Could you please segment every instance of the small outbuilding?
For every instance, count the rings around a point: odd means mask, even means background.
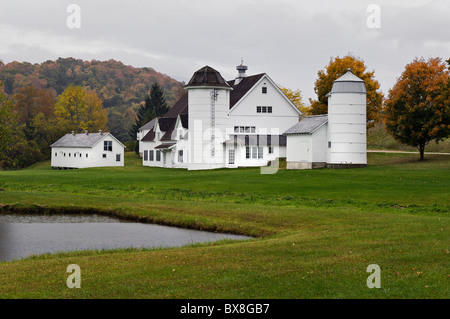
[[[90,133],[87,131],[81,134],[76,134],[73,132],[65,135],[51,145],[51,165],[52,169],[70,169],[96,167],[124,166],[124,152],[125,146],[110,133],[103,133],[101,130],[97,133]]]
[[[335,168],[350,168],[367,166],[366,115],[366,89],[364,81],[355,75],[348,69],[346,73],[334,81],[331,91],[327,94],[328,100],[328,114],[304,117],[301,121],[284,132],[287,138],[287,169],[309,169],[322,167]]]
[[[309,169],[326,167],[327,157],[327,127],[328,115],[318,115],[305,117],[298,123],[285,132],[287,148],[287,169]]]

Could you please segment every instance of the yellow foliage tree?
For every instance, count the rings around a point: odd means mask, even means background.
[[[374,71],[367,71],[364,61],[351,55],[348,55],[341,58],[337,56],[335,59],[331,59],[329,64],[324,68],[326,69],[318,71],[318,77],[315,82],[314,90],[317,95],[318,99],[314,100],[310,99],[311,107],[311,112],[313,115],[322,114],[326,114],[328,111],[328,99],[327,95],[331,90],[335,80],[346,73],[349,67],[353,73],[364,81],[367,89],[367,128],[372,127],[376,122],[380,120],[380,116],[382,108],[382,104],[384,97],[381,91],[379,91],[381,85],[374,79]]]
[[[303,116],[312,114],[311,113],[311,109],[303,103],[303,99],[302,95],[301,90],[298,89],[294,90],[288,88],[280,87],[279,86],[280,89],[292,103],[296,106],[298,110],[302,112]]]
[[[56,121],[60,127],[66,131],[80,131],[84,130],[95,131],[100,129],[105,130],[107,129],[107,118],[106,111],[102,105],[102,101],[94,91],[85,89],[80,86],[69,85],[58,98],[55,108]]]

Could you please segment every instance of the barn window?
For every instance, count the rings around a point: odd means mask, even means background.
[[[331,148],[331,141],[328,141],[328,148]]]
[[[273,107],[269,106],[267,108],[267,113],[272,113],[272,108]]]
[[[104,151],[112,151],[112,141],[104,141]]]
[[[86,158],[88,158],[88,154],[86,154]]]
[[[269,154],[273,154],[274,150],[273,146],[269,146],[268,148],[268,152]]]
[[[144,161],[148,161],[148,152],[146,149],[144,152]]]
[[[102,154],[102,158],[107,158],[107,155],[106,154]]]
[[[262,87],[262,92],[263,94],[267,94],[267,87]]]
[[[249,159],[250,157],[250,147],[246,147],[246,159]]]
[[[179,150],[178,153],[178,162],[183,163],[183,150]]]
[[[261,106],[257,106],[257,113],[262,113],[262,107]]]
[[[79,155],[80,159],[82,156],[81,152]]]
[[[55,157],[57,157],[57,153],[55,153]]]
[[[69,153],[69,157],[71,157],[71,153]]]
[[[121,154],[116,154],[116,162],[120,162],[121,160]]]
[[[150,150],[149,153],[150,156],[149,157],[150,161],[154,161],[154,151],[152,150]]]
[[[156,161],[161,161],[161,151],[157,150],[156,153]]]

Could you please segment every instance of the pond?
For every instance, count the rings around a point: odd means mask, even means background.
[[[125,248],[159,248],[183,246],[194,243],[211,242],[226,239],[247,239],[251,237],[184,229],[174,227],[123,221],[116,218],[97,215],[0,215],[0,261],[16,260],[34,255],[49,253],[85,250],[95,250]]]

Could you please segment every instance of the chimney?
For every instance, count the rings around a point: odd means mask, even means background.
[[[248,68],[247,66],[243,65],[243,61],[241,58],[241,64],[236,67],[236,68],[238,71],[238,75],[235,80],[235,85],[239,84],[242,79],[246,77],[246,71]]]

